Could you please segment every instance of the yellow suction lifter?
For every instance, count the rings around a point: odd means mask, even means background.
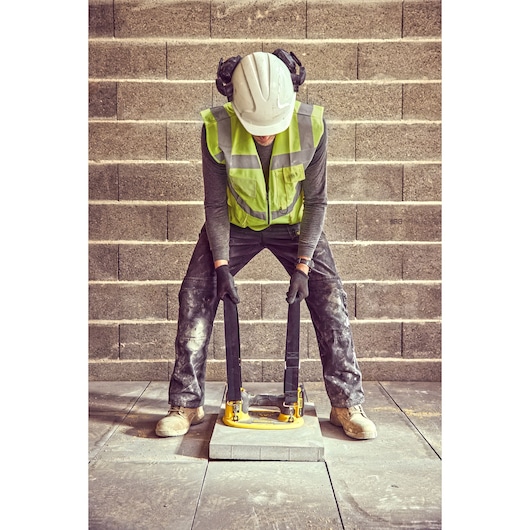
[[[298,383],[299,371],[300,301],[289,304],[286,340],[284,383],[284,393],[279,395],[265,394],[254,395],[249,393],[242,387],[239,324],[237,306],[230,299],[224,299],[224,313],[227,379],[227,387],[225,408],[223,423],[228,426],[239,428],[265,430],[273,430],[294,429],[302,426],[304,422],[303,418],[304,404],[306,397],[303,385]]]

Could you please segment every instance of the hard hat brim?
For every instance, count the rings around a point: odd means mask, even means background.
[[[293,99],[283,118],[275,123],[264,125],[259,125],[246,120],[233,105],[234,111],[239,120],[247,132],[254,136],[267,136],[279,134],[288,128],[293,115],[295,104],[296,96],[293,92]]]

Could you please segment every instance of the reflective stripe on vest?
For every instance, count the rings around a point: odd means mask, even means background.
[[[311,161],[323,134],[323,108],[301,103],[297,100],[291,122],[287,130],[277,135],[274,142],[271,158],[268,178],[269,185],[267,189],[258,153],[252,136],[246,131],[237,118],[230,103],[201,112],[205,123],[207,147],[217,162],[225,164],[228,176],[228,191],[227,195],[230,222],[242,227],[249,227],[255,230],[261,230],[272,224],[295,224],[301,221],[303,210],[302,182],[305,178],[305,170]]]

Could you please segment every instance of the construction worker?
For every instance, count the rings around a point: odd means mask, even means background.
[[[280,49],[272,53],[257,52],[220,61],[218,69],[217,88],[229,101],[223,105],[203,111],[202,145],[205,221],[180,290],[178,329],[175,343],[176,360],[169,387],[169,413],[157,423],[156,434],[161,437],[185,435],[191,426],[204,419],[203,409],[207,350],[219,301],[227,297],[240,303],[234,277],[253,257],[265,248],[270,250],[291,277],[286,299],[288,303],[305,299],[313,322],[321,357],[325,387],[332,406],[330,420],[332,424],[343,428],[347,436],[356,439],[371,439],[377,436],[376,427],[363,410],[364,395],[361,372],[357,362],[346,303],[346,296],[330,247],[323,231],[327,202],[326,182],[327,134],[322,107],[300,103],[296,98],[298,87],[305,81],[305,69],[295,55]]]

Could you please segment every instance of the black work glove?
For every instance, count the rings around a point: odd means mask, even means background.
[[[226,296],[231,299],[233,303],[238,304],[240,301],[232,274],[230,273],[228,265],[221,265],[215,269],[217,278],[217,294],[218,298],[224,300]]]
[[[289,289],[287,293],[286,301],[291,305],[294,301],[299,302],[304,299],[309,295],[308,280],[308,275],[296,268],[291,277]]]

